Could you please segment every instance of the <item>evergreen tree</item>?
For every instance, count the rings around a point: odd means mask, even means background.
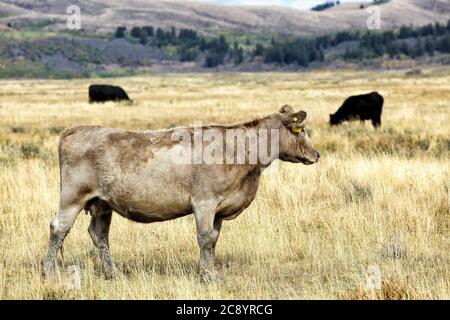
[[[315,50],[310,50],[309,53],[309,61],[314,61],[318,60],[319,52],[314,49]]]
[[[435,34],[434,33],[434,28],[432,24],[430,23],[418,29],[418,33],[417,31],[418,36],[422,36],[423,37],[431,35]]]
[[[264,48],[262,44],[261,43],[257,43],[254,51],[254,55],[257,56],[262,56],[264,52]]]
[[[133,27],[131,30],[131,33],[130,33],[132,37],[136,38],[140,38],[141,34],[141,28],[137,27]]]
[[[435,44],[434,43],[430,37],[427,37],[425,41],[425,50],[430,56],[434,55],[435,48]]]
[[[141,29],[146,33],[148,37],[153,37],[154,35],[154,28],[151,26],[146,26]]]
[[[224,63],[224,58],[223,54],[215,52],[211,52],[206,56],[205,63],[205,67],[212,68]]]
[[[307,67],[309,63],[308,57],[307,56],[307,52],[306,54],[305,50],[301,50],[299,53],[297,60],[298,65],[302,66],[303,67]]]
[[[440,52],[446,53],[450,53],[450,34],[446,34],[438,43],[437,47]]]
[[[283,61],[284,55],[281,47],[279,46],[271,46],[271,47],[264,51],[264,62],[267,63],[276,63],[280,64],[284,62]]]
[[[146,32],[142,30],[140,34],[139,41],[140,44],[145,45],[148,43],[148,39],[147,32]]]
[[[325,54],[323,49],[319,49],[319,60],[320,62],[324,62],[325,60]]]
[[[400,28],[399,37],[401,39],[405,39],[413,36],[412,28],[407,26],[403,26]]]
[[[387,44],[395,40],[395,36],[393,31],[387,31],[383,32],[382,39],[383,37],[383,43],[386,44]]]
[[[425,53],[425,47],[424,43],[422,39],[418,39],[416,43],[415,49],[413,55],[415,57],[422,57]]]
[[[238,47],[236,51],[235,49],[234,60],[235,65],[240,65],[244,60],[244,51],[242,47]]]
[[[403,41],[401,44],[400,48],[400,52],[405,55],[408,56],[410,56],[410,49],[407,43]]]
[[[386,52],[386,47],[383,45],[380,45],[376,46],[373,50],[374,54],[377,56],[383,56]]]
[[[207,43],[205,39],[203,38],[201,38],[199,48],[199,50],[203,52],[206,51],[207,47]]]
[[[180,48],[179,58],[181,62],[195,61],[197,58],[198,54],[198,50],[195,48],[190,48],[185,45],[182,45]]]
[[[219,38],[219,44],[222,49],[226,52],[228,49],[228,45],[224,35],[221,35]]]
[[[386,50],[390,58],[394,58],[394,57],[398,56],[399,52],[399,48],[397,44],[393,43],[389,43],[386,48]]]
[[[178,38],[179,39],[183,42],[192,42],[197,40],[198,38],[197,33],[195,30],[187,29],[181,29],[179,33]]]
[[[164,31],[160,28],[157,28],[156,34],[156,38],[161,41],[163,41],[165,39],[165,35]]]
[[[441,23],[436,22],[434,26],[434,35],[436,36],[440,36],[445,34],[446,33],[446,29],[445,26],[440,24]]]
[[[156,42],[158,47],[162,47],[163,46],[167,43],[166,39],[166,35],[164,31],[160,28],[158,27],[156,31]]]
[[[116,30],[115,35],[116,38],[124,38],[126,29],[126,27],[122,26],[118,26]]]

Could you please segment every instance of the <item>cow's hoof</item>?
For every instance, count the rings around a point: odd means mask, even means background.
[[[202,272],[201,274],[201,278],[204,283],[209,284],[219,284],[223,282],[223,280],[219,273],[218,272],[214,270],[215,271],[206,272]]]
[[[104,271],[103,273],[105,280],[110,280],[115,278],[116,276],[116,272],[115,270],[113,271],[107,271],[109,272]]]
[[[102,272],[105,279],[108,280],[115,278],[117,274],[117,271],[114,265],[110,266],[104,267],[103,268]]]
[[[41,267],[41,274],[43,281],[48,280],[54,276],[56,272],[56,268],[54,263],[43,261],[42,260]]]

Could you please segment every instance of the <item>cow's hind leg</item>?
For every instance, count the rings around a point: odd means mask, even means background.
[[[83,207],[81,204],[74,203],[68,204],[61,203],[57,214],[50,224],[50,233],[48,250],[47,255],[43,262],[42,269],[43,276],[46,278],[50,275],[53,270],[55,266],[55,260],[57,253],[62,247],[63,242],[65,238],[69,232],[77,216]]]
[[[91,221],[88,230],[94,244],[99,250],[99,254],[103,271],[106,278],[112,278],[114,275],[115,267],[109,251],[109,232],[112,215],[112,211],[109,205],[101,200],[97,199],[90,203],[87,207],[91,215]]]
[[[210,282],[216,282],[220,281],[220,277],[214,266],[215,248],[219,236],[222,223],[222,219],[215,216],[215,208],[204,206],[195,207],[195,216],[197,228],[197,238],[200,249],[200,253],[199,264],[200,274],[205,281]]]

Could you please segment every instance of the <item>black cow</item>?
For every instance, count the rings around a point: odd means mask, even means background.
[[[118,101],[127,100],[125,101],[130,101],[130,100],[126,92],[121,88],[117,86],[105,85],[91,85],[89,88],[89,100],[91,103],[95,102]]]
[[[348,97],[343,104],[338,110],[335,114],[330,114],[330,125],[337,125],[345,121],[356,120],[360,120],[364,122],[366,120],[371,120],[375,128],[379,127],[381,124],[381,117],[382,109],[384,101],[383,97],[377,92],[372,92],[372,93],[361,95]]]

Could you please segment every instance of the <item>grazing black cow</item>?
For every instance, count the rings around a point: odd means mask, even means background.
[[[348,97],[343,104],[338,110],[335,114],[330,114],[330,125],[337,125],[343,122],[343,121],[360,120],[364,122],[366,120],[371,120],[375,128],[378,128],[381,124],[381,117],[382,109],[384,101],[383,97],[377,92],[372,92],[372,93],[361,95]]]
[[[89,88],[89,100],[91,103],[95,102],[118,101],[126,100],[130,102],[130,100],[126,92],[121,88],[117,86],[105,85],[91,85]]]

